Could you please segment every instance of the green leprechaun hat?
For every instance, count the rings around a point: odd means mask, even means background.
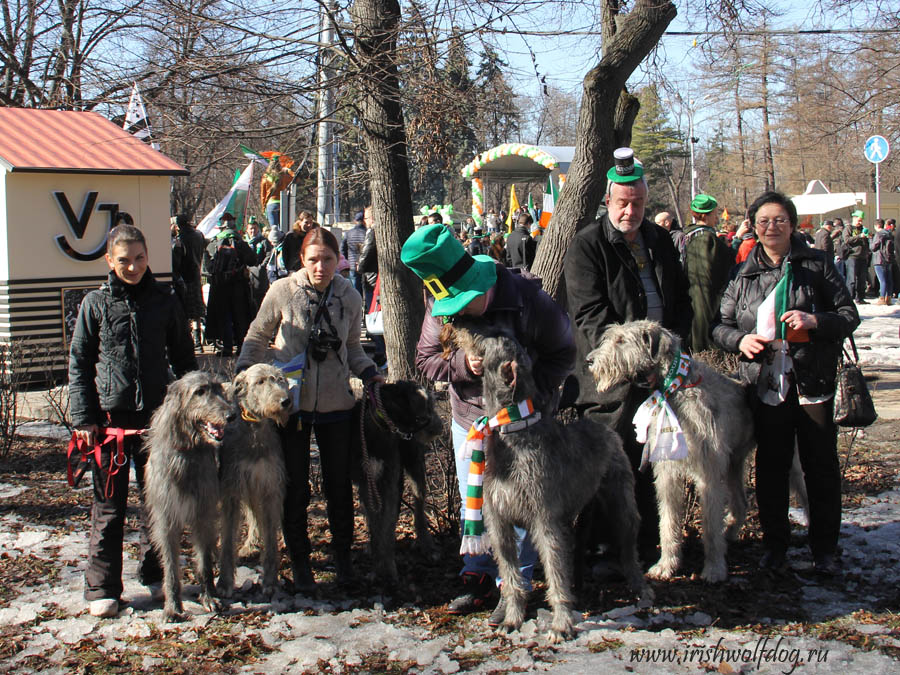
[[[432,310],[432,316],[447,316],[455,314],[469,304],[472,300],[488,291],[496,282],[496,267],[492,258],[483,255],[471,256],[464,249],[461,244],[444,225],[437,223],[419,229],[410,236],[401,249],[401,261],[421,278],[435,300]]]
[[[715,209],[718,205],[716,200],[711,196],[704,194],[697,194],[692,201],[690,205],[690,210],[695,213],[701,214],[705,213],[709,213]]]
[[[634,153],[632,149],[627,147],[615,149],[614,153],[615,165],[608,170],[607,175],[608,181],[621,184],[634,182],[642,179],[644,175],[644,171],[641,163],[634,158]]]

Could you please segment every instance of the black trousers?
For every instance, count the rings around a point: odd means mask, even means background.
[[[126,517],[129,476],[129,462],[122,466],[109,482],[113,492],[110,498],[106,497],[107,478],[111,454],[115,452],[115,443],[103,447],[102,457],[103,469],[98,469],[95,464],[92,469],[94,498],[92,507],[88,565],[85,575],[85,599],[89,601],[108,598],[120,598],[123,589],[122,566],[124,527]],[[142,584],[147,585],[160,582],[162,578],[162,570],[156,554],[150,545],[143,502],[144,471],[146,463],[146,456],[141,447],[143,442],[139,436],[127,436],[124,441],[125,455],[134,463],[140,496],[139,505],[139,578]]]
[[[642,389],[625,383],[601,395],[598,403],[578,406],[580,414],[594,421],[606,424],[615,430],[623,441],[624,450],[631,463],[635,480],[635,498],[641,521],[638,542],[640,556],[643,562],[653,562],[659,558],[656,549],[659,543],[659,521],[653,470],[649,466],[643,471],[639,470],[644,446],[636,440],[635,431],[632,420],[637,410],[650,393],[647,389]]]
[[[336,552],[349,554],[352,545],[354,521],[350,456],[352,432],[352,419],[348,411],[348,419],[336,422],[304,424],[297,429],[299,415],[292,415],[282,435],[287,481],[283,517],[283,533],[292,561],[296,563],[307,558],[311,550],[308,534],[308,517],[307,512],[310,499],[309,467],[311,433],[314,429],[318,446],[329,526],[332,536],[332,548]]]
[[[756,458],[756,491],[764,544],[767,549],[782,552],[786,550],[790,540],[789,505],[789,475],[792,464],[795,441],[804,473],[809,502],[809,545],[814,556],[834,553],[837,547],[841,518],[841,479],[837,448],[837,428],[833,421],[833,400],[811,405],[799,405],[796,387],[792,387],[785,402],[777,406],[770,406],[757,402],[754,418],[758,446]]]

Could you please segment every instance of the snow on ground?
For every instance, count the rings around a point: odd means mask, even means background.
[[[578,637],[554,649],[548,649],[544,637],[550,616],[543,608],[510,638],[502,655],[491,651],[502,640],[491,633],[482,617],[469,621],[469,639],[461,643],[446,635],[433,635],[427,627],[382,621],[390,617],[373,597],[368,609],[354,609],[280,592],[271,603],[247,599],[234,603],[228,613],[242,615],[231,631],[236,635],[256,635],[272,650],[245,672],[317,672],[325,662],[334,673],[360,666],[368,654],[384,653],[391,662],[415,662],[418,673],[455,673],[466,655],[478,655],[471,672],[510,672],[547,671],[560,674],[595,672],[676,673],[697,671],[783,673],[897,672],[897,662],[885,653],[861,649],[851,644],[801,635],[771,635],[749,630],[723,630],[716,627],[714,618],[699,611],[678,616],[662,609],[625,607],[587,618],[578,613]],[[55,562],[59,574],[50,582],[23,589],[9,607],[0,608],[0,628],[20,627],[26,641],[24,648],[0,663],[0,671],[15,670],[29,657],[38,655],[61,666],[68,650],[88,636],[97,642],[99,651],[128,649],[132,640],[149,638],[158,631],[183,643],[195,642],[212,619],[195,601],[197,587],[185,588],[185,608],[192,618],[184,624],[164,624],[161,607],[136,580],[136,559],[126,554],[123,575],[129,605],[114,619],[95,619],[86,614],[82,597],[87,541],[83,523],[72,523],[72,533],[25,522],[8,512],[0,518],[0,549],[7,557],[30,556]],[[811,618],[844,615],[848,626],[877,645],[899,648],[898,629],[845,616],[876,601],[867,594],[872,587],[895,588],[900,571],[900,481],[897,486],[844,513],[841,538],[847,580],[845,589],[822,586],[810,572],[807,552],[792,548],[790,562],[797,583],[802,589],[802,608]],[[865,362],[873,366],[900,364],[899,307],[860,306],[864,322],[856,334]],[[249,591],[259,572],[242,566],[237,572],[237,585]],[[0,483],[0,504],[14,500],[22,490],[10,483]],[[251,610],[270,612],[252,625],[242,617]],[[144,670],[160,666],[158,658],[144,657]],[[733,577],[728,583],[743,584],[753,593],[749,579]],[[127,529],[126,542],[136,543],[136,533]],[[37,622],[36,618],[54,611],[57,617]],[[779,623],[757,616],[760,624]]]
[[[863,365],[874,366],[900,366],[900,312],[900,305],[884,306],[872,304],[862,304],[857,306],[862,323],[853,336],[860,354],[860,359]]]

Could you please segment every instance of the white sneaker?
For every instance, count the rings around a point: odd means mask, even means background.
[[[90,601],[89,610],[91,616],[105,618],[114,617],[118,614],[119,606],[118,599],[110,598],[103,599]]]

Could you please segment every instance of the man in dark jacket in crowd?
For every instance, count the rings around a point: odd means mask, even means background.
[[[249,267],[256,264],[256,257],[249,245],[243,240],[234,228],[235,218],[226,211],[220,218],[219,230],[207,248],[206,269],[210,286],[207,313],[207,342],[221,341],[221,348],[217,350],[217,356],[232,357],[235,346],[239,352],[251,320],[252,309],[250,292]]]
[[[471,257],[445,226],[435,224],[420,228],[405,243],[401,252],[401,260],[420,277],[431,294],[417,347],[416,366],[430,380],[449,382],[452,418],[451,430],[462,502],[465,508],[469,460],[465,455],[466,434],[477,418],[498,413],[483,408],[481,358],[467,353],[442,339],[453,324],[444,324],[443,320],[454,315],[480,316],[489,325],[507,329],[528,353],[533,365],[533,375],[539,394],[533,405],[545,415],[553,415],[559,387],[574,366],[575,350],[571,324],[567,315],[534,281],[509,271],[501,264],[485,256]],[[449,604],[448,611],[453,614],[466,614],[483,608],[494,592],[497,567],[490,555],[465,555],[462,573],[464,593]],[[529,583],[537,555],[524,532],[517,529],[520,565],[526,579]],[[497,626],[504,618],[505,610],[502,601],[488,621]]]
[[[691,201],[690,209],[695,222],[685,228],[682,244],[682,264],[689,281],[692,308],[694,313],[689,347],[696,353],[710,347],[710,326],[718,311],[720,301],[735,263],[735,253],[716,233],[718,206],[716,200],[709,195],[699,194]]]
[[[506,243],[506,249],[511,267],[529,270],[535,258],[537,243],[531,236],[531,228],[533,220],[531,215],[525,213],[519,215],[516,227],[508,237]]]
[[[205,316],[206,310],[202,294],[201,269],[207,242],[203,234],[196,229],[186,214],[178,214],[173,220],[172,233],[174,237],[173,246],[173,277],[176,272],[175,258],[176,250],[180,250],[180,257],[178,271],[184,283],[184,295],[183,299],[186,317],[191,321],[194,345],[195,349],[202,349],[201,323]]]
[[[828,260],[834,260],[834,241],[832,236],[833,228],[833,222],[830,220],[825,220],[820,229],[815,232],[814,239],[814,248],[824,251]]]
[[[341,253],[347,260],[350,265],[350,282],[360,295],[363,296],[363,287],[362,276],[357,269],[357,264],[359,261],[359,255],[362,251],[363,244],[366,239],[366,214],[362,211],[357,211],[356,215],[353,219],[357,223],[344,233],[344,237],[341,241]]]
[[[652,319],[678,334],[685,342],[689,339],[693,315],[688,283],[669,233],[644,218],[648,189],[642,166],[634,162],[633,152],[626,147],[615,151],[616,165],[607,172],[606,214],[576,234],[566,257],[564,270],[570,315],[576,327],[577,367],[579,386],[578,408],[581,413],[613,427],[621,436],[634,470],[636,496],[641,518],[640,546],[642,560],[652,563],[657,559],[658,519],[652,471],[638,471],[643,447],[636,440],[632,419],[649,392],[627,384],[599,396],[586,364],[586,355],[597,346],[607,326],[642,319]]]
[[[859,304],[866,304],[865,297],[867,273],[869,258],[869,242],[862,232],[862,215],[862,211],[855,211],[853,217],[853,230],[852,235],[846,238],[846,282],[852,298]]]

